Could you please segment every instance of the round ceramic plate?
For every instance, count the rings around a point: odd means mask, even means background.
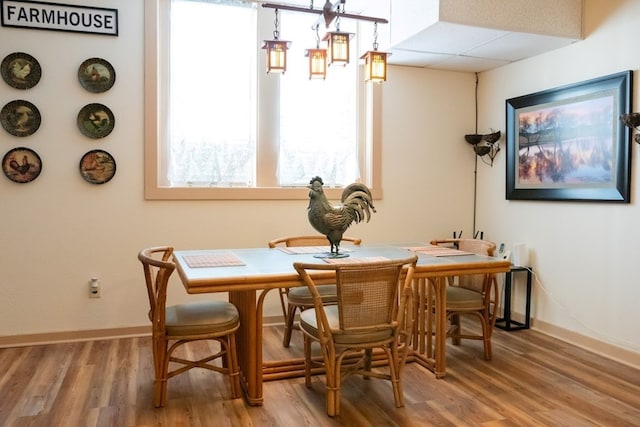
[[[4,129],[12,135],[20,137],[28,136],[36,132],[40,126],[41,122],[41,118],[40,113],[36,106],[29,102],[24,100],[15,100],[6,104],[0,111],[0,121]]]
[[[38,154],[34,151],[25,147],[17,147],[7,152],[4,157],[2,163],[2,168],[6,177],[17,183],[27,183],[36,179],[39,175],[42,169],[42,163]]]
[[[5,82],[11,86],[18,89],[29,89],[35,86],[39,81],[41,77],[41,68],[39,62],[31,55],[21,52],[16,52],[6,56],[0,65],[0,72]]]
[[[116,170],[116,164],[114,158],[108,152],[101,150],[91,150],[82,156],[79,166],[80,172],[83,178],[90,183],[95,184],[103,184],[111,180],[115,174]]]
[[[115,123],[115,118],[111,110],[103,104],[95,103],[84,106],[79,113],[77,119],[77,123],[80,130],[87,137],[96,139],[105,137],[110,134],[114,127]]]
[[[111,64],[106,60],[99,58],[91,58],[84,61],[80,66],[78,72],[78,78],[82,86],[88,91],[94,93],[99,93],[107,91],[114,85],[116,76],[115,71]]]

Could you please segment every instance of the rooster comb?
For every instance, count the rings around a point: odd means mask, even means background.
[[[315,182],[313,181],[317,181],[321,184],[319,185],[323,185],[323,181],[321,177],[317,176],[313,178],[310,181],[310,185],[311,185]]]

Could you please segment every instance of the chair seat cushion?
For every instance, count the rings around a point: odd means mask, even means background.
[[[313,306],[313,300],[310,292],[308,286],[292,287],[287,296],[287,301],[292,304],[303,306]],[[335,285],[321,285],[316,287],[324,303],[337,303],[337,290]]]
[[[389,339],[393,336],[393,331],[389,327],[384,329],[364,332],[357,332],[341,333],[333,335],[336,344],[346,346],[356,343],[360,344],[368,342],[374,342],[383,341]],[[300,329],[317,339],[319,338],[318,324],[315,309],[309,309],[300,313]],[[339,313],[337,305],[324,306],[330,329],[335,330],[339,329]]]
[[[170,306],[166,308],[166,325],[167,335],[172,336],[182,336],[208,334],[222,333],[234,329],[239,323],[239,315],[237,309],[233,304],[223,301],[200,301],[196,302]]]
[[[484,306],[483,296],[481,293],[465,288],[454,286],[448,286],[446,289],[447,297],[446,295],[447,308],[456,310],[457,309],[480,309]]]

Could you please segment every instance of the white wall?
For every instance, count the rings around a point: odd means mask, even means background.
[[[44,68],[41,82],[33,89],[19,92],[0,81],[0,105],[20,97],[35,103],[42,113],[42,126],[34,135],[18,139],[0,129],[0,155],[19,144],[34,148],[44,160],[43,172],[35,182],[19,185],[0,176],[1,217],[0,226],[0,337],[65,331],[88,330],[146,325],[147,304],[141,269],[135,255],[141,247],[170,243],[179,249],[263,246],[275,236],[313,232],[306,220],[306,201],[145,201],[143,195],[143,1],[68,0],[64,3],[118,8],[120,16],[120,36],[110,37],[0,27],[0,58],[19,50],[35,56]],[[637,303],[640,292],[634,272],[639,252],[637,146],[633,145],[632,204],[505,201],[505,150],[500,152],[493,167],[478,163],[478,226],[490,240],[528,244],[539,284],[534,289],[533,313],[538,325],[569,331],[619,347],[640,357]],[[383,200],[377,202],[378,212],[369,224],[355,225],[349,232],[371,242],[404,242],[451,236],[451,231],[462,229],[470,236],[473,218],[474,155],[462,135],[474,131],[474,74],[391,66],[389,80],[383,84]],[[569,47],[485,73],[480,74],[480,132],[505,128],[505,99],[624,70],[638,70],[640,61],[635,48],[640,1],[586,0],[586,39]],[[103,102],[116,113],[114,132],[103,140],[90,140],[78,132],[75,122],[78,110],[89,102]],[[79,64],[94,55],[109,60],[118,72],[115,87],[103,94],[89,94],[79,85],[76,75]],[[119,167],[113,181],[99,187],[86,183],[78,173],[78,160],[87,150],[102,148],[113,154]],[[102,280],[103,296],[99,299],[87,299],[87,280],[95,274]],[[175,302],[189,299],[177,279],[171,297]],[[280,313],[273,293],[266,315]],[[639,90],[636,76],[634,97]]]
[[[36,150],[43,159],[43,172],[34,182],[18,185],[0,175],[2,210],[0,225],[0,337],[7,336],[147,325],[148,303],[137,252],[144,247],[169,243],[178,249],[205,248],[264,247],[269,239],[284,235],[314,232],[306,220],[306,201],[145,201],[143,197],[143,1],[68,1],[64,3],[118,8],[120,20],[120,36],[114,37],[0,27],[0,58],[19,50],[37,57],[44,71],[38,86],[21,92],[0,81],[0,105],[20,97],[35,103],[42,115],[42,126],[34,135],[20,139],[0,130],[0,154],[23,144]],[[471,168],[473,157],[461,138],[473,128],[473,75],[394,67],[384,88],[383,175],[384,200],[377,201],[378,212],[369,224],[354,225],[349,234],[361,236],[367,242],[410,242],[449,234],[454,229],[471,227]],[[89,102],[102,102],[113,110],[117,121],[113,132],[101,141],[84,137],[76,127],[77,112]],[[75,77],[80,63],[94,55],[111,61],[117,73],[115,87],[101,95],[86,92]],[[77,170],[80,157],[88,150],[98,148],[109,151],[116,159],[118,169],[113,180],[103,185],[92,185],[84,181]],[[102,299],[87,299],[88,279],[96,274],[102,282]],[[173,302],[188,298],[178,279],[174,277]],[[279,315],[279,305],[273,292],[266,315]]]
[[[479,178],[479,197],[478,226],[487,230],[492,237],[508,244],[526,243],[530,250],[531,264],[539,281],[534,288],[532,313],[540,327],[550,329],[561,328],[640,354],[639,310],[640,290],[637,266],[640,249],[640,208],[638,204],[638,145],[634,141],[632,151],[631,204],[513,201],[505,201],[505,151],[500,153],[493,168],[482,168]],[[637,53],[638,20],[640,16],[640,1],[619,1],[585,0],[585,39],[568,47],[481,74],[480,79],[480,122],[487,126],[505,126],[505,99],[628,70],[634,70],[633,99],[637,100],[640,88],[638,81],[640,57]],[[638,101],[633,102],[633,111],[638,111]]]

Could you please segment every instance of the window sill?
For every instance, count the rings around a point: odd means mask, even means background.
[[[145,199],[148,200],[307,200],[309,192],[308,188],[282,188],[278,187],[268,188],[232,188],[210,187],[190,187],[188,188],[162,187],[145,188]],[[329,200],[340,200],[342,194],[343,188],[324,188],[324,193]],[[378,189],[372,187],[371,191],[374,199],[381,199],[383,193]]]

